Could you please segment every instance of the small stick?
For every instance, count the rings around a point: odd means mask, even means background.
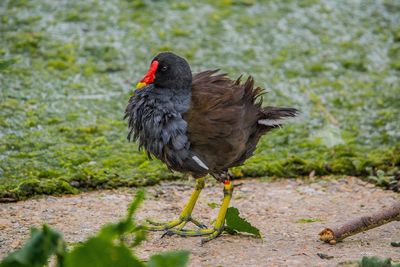
[[[375,228],[388,223],[392,221],[400,221],[400,202],[397,202],[389,208],[380,211],[373,214],[369,216],[365,216],[349,221],[343,225],[337,228],[326,228],[319,233],[320,239],[322,241],[329,243],[333,245],[337,242],[355,234]]]

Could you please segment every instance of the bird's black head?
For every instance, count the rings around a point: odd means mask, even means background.
[[[140,88],[148,84],[153,83],[155,87],[159,88],[178,89],[190,89],[192,81],[192,73],[189,65],[187,61],[183,58],[178,56],[171,52],[162,52],[153,59],[149,70],[145,77],[138,83],[137,88]]]

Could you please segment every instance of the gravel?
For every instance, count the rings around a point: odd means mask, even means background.
[[[257,179],[246,179],[234,182],[243,184],[235,189],[231,205],[237,207],[243,217],[260,229],[263,235],[262,240],[245,235],[225,235],[201,246],[200,238],[162,237],[160,232],[151,232],[146,240],[136,251],[140,258],[145,259],[155,252],[179,249],[191,250],[190,266],[334,266],[340,262],[359,259],[363,256],[373,256],[390,257],[394,260],[400,260],[400,248],[391,246],[391,242],[400,242],[400,222],[394,222],[349,238],[333,247],[318,240],[318,234],[323,228],[341,223],[356,216],[362,216],[389,206],[399,199],[399,194],[381,189],[351,176],[340,180],[320,179],[312,182],[290,179],[267,182]],[[116,221],[125,214],[128,203],[132,200],[135,189],[124,189],[100,191],[58,197],[49,196],[15,203],[0,204],[0,258],[4,257],[7,253],[21,246],[28,236],[30,228],[45,223],[63,232],[67,241],[71,243],[82,241],[95,232],[105,223]],[[162,221],[176,218],[189,196],[193,186],[193,181],[181,182],[166,182],[156,186],[146,188],[147,199],[137,214],[139,220],[150,218]],[[208,186],[204,189],[193,214],[194,217],[209,225],[218,212],[218,208],[212,209],[207,203],[219,203],[222,198],[222,188],[209,178]],[[311,223],[298,223],[312,218]]]

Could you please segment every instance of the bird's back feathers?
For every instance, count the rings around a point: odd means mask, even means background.
[[[263,89],[259,87],[254,87],[254,79],[250,76],[243,84],[240,77],[236,80],[232,80],[225,74],[217,74],[218,70],[202,72],[194,75],[193,78],[191,104],[188,112],[184,114],[184,118],[188,123],[188,136],[191,143],[191,149],[198,154],[203,156],[205,162],[210,169],[216,172],[227,170],[228,168],[240,165],[252,155],[261,136],[275,127],[279,127],[281,123],[277,123],[272,125],[264,125],[260,123],[264,120],[281,120],[287,117],[294,116],[297,110],[289,108],[277,108],[271,107],[261,108]]]
[[[143,147],[150,154],[163,161],[172,170],[192,173],[196,178],[209,173],[215,176],[225,175],[228,168],[240,165],[252,155],[261,136],[270,130],[280,126],[285,118],[295,116],[298,110],[291,108],[262,107],[262,101],[261,96],[264,90],[259,87],[254,87],[254,79],[250,76],[243,84],[240,77],[236,80],[230,80],[226,74],[217,74],[218,70],[206,71],[193,75],[193,79],[191,91],[181,94],[176,91],[155,88],[151,86],[136,91],[130,100],[124,116],[129,119],[130,132],[127,138],[139,141],[139,147]]]

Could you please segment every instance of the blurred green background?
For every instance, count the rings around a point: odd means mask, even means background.
[[[169,172],[159,161],[149,161],[143,152],[138,152],[135,144],[128,143],[126,122],[122,120],[124,109],[135,84],[145,73],[151,60],[156,53],[167,50],[176,52],[188,59],[194,71],[219,68],[234,78],[242,74],[253,74],[257,84],[270,91],[264,98],[264,105],[292,106],[301,110],[302,114],[298,119],[264,137],[258,147],[256,155],[243,166],[234,170],[235,176],[264,176],[291,177],[315,175],[354,175],[373,178],[377,183],[386,184],[399,172],[400,158],[400,1],[336,1],[320,0],[282,1],[278,0],[262,1],[241,0],[221,1],[179,1],[79,0],[1,0],[0,8],[0,200],[10,201],[38,194],[74,193],[80,190],[154,184],[160,180],[182,177]]]

